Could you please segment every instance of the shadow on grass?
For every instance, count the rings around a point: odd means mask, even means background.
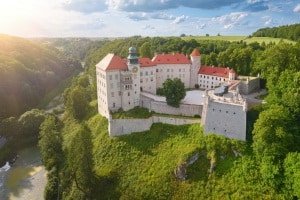
[[[120,191],[117,190],[117,188],[119,181],[119,174],[116,172],[112,172],[107,175],[103,176],[97,178],[97,188],[94,188],[94,198],[97,199],[120,199],[121,194]]]

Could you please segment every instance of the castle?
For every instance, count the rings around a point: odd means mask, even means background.
[[[238,76],[233,69],[218,67],[201,65],[201,56],[198,50],[194,49],[189,59],[183,54],[176,53],[168,54],[156,54],[153,59],[147,58],[139,58],[135,47],[130,47],[128,53],[127,59],[123,59],[116,55],[112,54],[106,55],[96,66],[97,86],[98,108],[98,112],[110,120],[110,114],[120,109],[126,111],[138,106],[145,107],[151,110],[151,102],[149,102],[148,94],[156,95],[156,90],[162,87],[165,80],[176,78],[180,78],[186,88],[192,88],[199,87],[200,89],[211,90],[219,87],[224,83],[229,84],[231,88],[238,88],[246,93],[250,91],[256,89],[256,87],[242,86],[241,82],[236,80]],[[202,116],[202,124],[211,124],[210,109],[205,108],[202,112],[202,107],[209,107],[216,102],[207,94],[203,105],[198,109],[191,107],[191,112],[183,115],[193,115],[197,114]],[[235,129],[223,128],[221,132],[230,137],[229,132],[235,132],[240,128]],[[213,132],[217,132],[215,125],[213,123],[212,128],[208,127],[207,131]],[[182,106],[180,114],[185,113]],[[245,117],[239,118],[246,122]],[[237,139],[245,140],[244,136]],[[156,110],[161,110],[162,106]],[[168,107],[166,104],[162,107]],[[122,130],[124,129],[124,125],[122,125]],[[241,131],[246,132],[243,128]]]

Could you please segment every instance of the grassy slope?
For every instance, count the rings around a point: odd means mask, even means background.
[[[210,37],[202,36],[187,36],[189,37],[184,37],[181,39],[188,40],[195,39],[196,41],[201,42],[201,40],[223,40],[231,42],[238,42],[243,40],[245,42],[249,44],[250,43],[256,42],[260,43],[264,42],[267,44],[271,42],[275,42],[276,44],[280,42],[282,40],[285,42],[294,44],[295,42],[290,40],[277,38],[265,37],[251,37],[251,38],[244,36],[208,36]]]
[[[89,119],[88,124],[94,135],[94,146],[95,166],[97,174],[104,178],[103,185],[99,187],[105,195],[102,199],[201,199],[211,197],[213,191],[208,189],[218,176],[218,174],[226,172],[237,158],[227,154],[228,159],[224,160],[220,160],[216,169],[215,178],[209,176],[208,171],[210,165],[210,161],[205,154],[205,145],[202,127],[197,124],[193,125],[174,126],[163,124],[154,124],[150,131],[117,137],[109,137],[107,130],[107,120],[97,114]],[[202,153],[199,160],[187,169],[187,173],[190,178],[186,181],[178,181],[175,177],[173,172],[175,168],[186,161],[195,151]]]

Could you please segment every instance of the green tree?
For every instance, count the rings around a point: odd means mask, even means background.
[[[53,115],[49,115],[41,125],[40,130],[40,137],[38,145],[40,149],[42,156],[42,160],[44,165],[48,172],[47,177],[48,180],[44,192],[44,198],[47,200],[56,199],[60,199],[61,195],[61,187],[60,180],[59,171],[62,167],[62,164],[64,160],[64,153],[62,149],[63,138],[60,132],[61,127],[61,123],[58,118]]]
[[[51,170],[54,167],[59,168],[60,165],[63,160],[63,153],[62,146],[63,138],[60,132],[60,126],[61,126],[59,121],[55,116],[51,115],[49,115],[41,125],[40,132],[40,137],[38,145],[39,145],[41,151],[43,164],[44,164],[47,170]]]
[[[174,78],[173,80],[171,79],[167,79],[163,84],[163,88],[166,99],[167,104],[174,107],[179,107],[180,105],[180,101],[185,97],[186,93],[185,87],[183,82],[178,78]]]
[[[19,117],[18,122],[19,123],[22,134],[29,136],[33,136],[37,138],[38,138],[40,127],[40,126],[45,119],[46,115],[43,111],[37,109],[33,109],[31,110],[26,112]]]
[[[285,183],[287,199],[291,199],[294,197],[300,198],[300,153],[296,152],[288,153],[284,161],[284,167]]]
[[[82,120],[86,115],[89,109],[89,102],[88,102],[86,94],[83,88],[79,86],[76,86],[76,87],[69,89],[67,89],[64,95],[67,100],[66,103],[66,111],[70,113],[75,119]]]
[[[141,57],[151,58],[150,59],[153,57],[153,53],[151,51],[151,44],[149,42],[145,42],[139,49],[140,58]]]
[[[272,156],[277,160],[285,157],[289,150],[293,148],[293,136],[291,132],[291,128],[292,120],[294,120],[290,118],[289,112],[282,106],[276,105],[271,105],[268,109],[261,112],[258,119],[254,125],[253,135],[253,148],[254,152],[257,157]]]
[[[12,137],[16,135],[17,135],[20,130],[18,120],[14,117],[10,117],[5,119],[0,122],[0,136],[8,138]]]
[[[78,130],[76,130],[71,140],[70,147],[69,145],[67,156],[68,167],[71,178],[74,182],[76,188],[83,193],[84,197],[89,199],[93,196],[96,177],[94,173],[94,161],[92,151],[93,148],[91,131],[86,125],[82,125]]]

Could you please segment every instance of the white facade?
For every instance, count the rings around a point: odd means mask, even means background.
[[[134,47],[130,47],[129,50],[127,59],[123,59],[113,54],[109,54],[102,59],[96,66],[97,84],[98,110],[100,114],[108,118],[110,113],[122,109],[126,111],[140,105],[140,91],[156,94],[157,88],[162,88],[164,82],[168,79],[180,78],[186,88],[194,88],[198,82],[200,88],[209,89],[219,86],[223,83],[235,78],[236,76],[234,70],[230,70],[230,76],[229,73],[229,69],[225,68],[201,66],[201,55],[197,49],[194,50],[190,56],[192,60],[189,60],[184,54],[158,54],[151,60],[148,58],[138,58],[137,51]]]

